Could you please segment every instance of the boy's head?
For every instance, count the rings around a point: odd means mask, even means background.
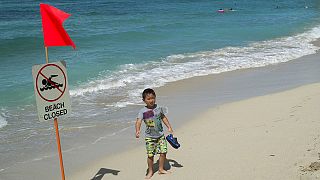
[[[146,103],[147,107],[148,107],[152,108],[155,104],[156,95],[153,89],[148,88],[144,90],[142,94],[142,100]]]

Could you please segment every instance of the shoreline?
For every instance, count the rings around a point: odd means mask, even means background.
[[[170,146],[165,167],[174,173],[167,175],[161,175],[155,174],[152,179],[203,179],[207,178],[232,179],[291,179],[307,179],[315,177],[320,173],[311,169],[309,165],[313,163],[320,163],[318,153],[320,141],[319,125],[320,107],[320,83],[306,85],[281,92],[251,98],[214,107],[204,111],[201,115],[185,124],[175,132],[182,147],[176,151]],[[144,147],[142,143],[139,147],[110,157],[105,157],[79,172],[72,175],[67,179],[131,179],[143,179],[147,167]]]
[[[225,104],[251,98],[284,91],[308,84],[320,82],[320,68],[319,53],[299,58],[288,62],[263,67],[237,70],[235,71],[196,77],[191,78],[169,83],[162,87],[155,88],[157,95],[157,103],[169,107],[169,113],[168,115],[170,122],[173,126],[174,130],[178,130],[204,112],[209,109]],[[64,160],[66,176],[68,177],[91,168],[91,173],[95,174],[98,170],[93,168],[97,164],[105,159],[111,158],[143,146],[143,139],[136,140],[134,137],[134,128],[130,128],[122,132],[118,135],[111,138],[106,137],[96,144],[89,144],[90,146],[84,148],[74,149],[71,151],[64,152]],[[42,177],[46,177],[46,179],[55,179],[60,178],[59,161],[55,153],[48,159],[39,161],[35,161],[27,164],[17,164],[12,169],[6,170],[1,172],[1,176],[6,179],[21,179],[25,178],[38,179]],[[136,112],[141,106],[132,106],[127,109],[132,112]],[[38,169],[37,174],[29,174],[34,169]],[[139,156],[144,157],[144,150],[141,151]],[[51,149],[56,149],[55,142]],[[103,162],[101,167],[107,166]],[[67,147],[63,143],[62,148]]]
[[[175,130],[180,131],[185,127],[184,120],[187,124],[195,122],[198,116],[213,108],[223,106],[234,102],[245,101],[252,98],[263,96],[267,96],[271,94],[284,92],[298,87],[320,82],[320,72],[317,70],[320,68],[319,55],[318,53],[299,58],[285,63],[264,67],[240,70],[218,74],[190,78],[167,84],[163,87],[155,88],[157,95],[157,100],[159,104],[166,104],[169,108],[169,119]],[[126,153],[126,158],[132,158],[129,156],[135,154],[144,158],[144,153],[143,140],[140,138],[139,142],[131,148],[122,152],[107,156],[101,158],[82,169],[81,172],[90,172],[93,177],[98,171],[98,164],[102,167],[101,171],[108,169],[109,162],[117,161],[115,160]],[[76,174],[81,171],[76,171],[71,177],[80,177]],[[144,159],[140,159],[142,166],[147,166],[143,163]],[[129,160],[123,163],[131,163]],[[192,104],[187,102],[192,100]],[[135,167],[134,162],[131,167]],[[237,87],[236,92],[233,88]],[[171,160],[170,164],[175,162]],[[138,178],[144,178],[140,175]]]
[[[275,93],[291,89],[308,84],[320,82],[320,53],[316,53],[298,58],[287,62],[255,68],[242,69],[234,71],[195,77],[174,82],[169,83],[164,86],[155,89],[160,96],[157,99],[157,101],[170,107],[169,112],[170,118],[177,119],[189,119],[204,111],[202,109],[208,109],[223,104],[242,100],[258,96]],[[180,126],[181,122],[180,121],[174,125]],[[179,103],[177,101],[184,106],[179,108]],[[185,105],[189,103],[189,107]]]

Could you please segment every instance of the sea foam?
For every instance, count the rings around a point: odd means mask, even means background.
[[[219,73],[241,69],[260,67],[285,62],[307,55],[316,53],[320,48],[311,43],[320,37],[320,26],[303,33],[297,34],[292,36],[279,38],[271,40],[251,43],[245,46],[233,47],[227,47],[210,51],[204,51],[192,53],[180,54],[172,55],[157,61],[151,61],[141,64],[126,64],[119,67],[119,70],[91,82],[81,85],[70,91],[71,96],[90,96],[93,94],[105,93],[104,94],[111,97],[120,95],[126,98],[114,102],[113,106],[117,107],[121,107],[140,102],[140,92],[147,87],[157,87],[162,86],[167,83],[193,77]]]
[[[6,118],[1,115],[0,116],[0,128],[2,128],[6,126],[7,124]]]

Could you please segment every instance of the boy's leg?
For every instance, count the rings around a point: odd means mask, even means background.
[[[164,165],[166,158],[166,153],[161,153],[159,159],[159,174],[164,174],[169,173],[165,170],[164,169]]]
[[[159,142],[158,143],[160,152],[158,153],[160,154],[159,161],[159,172],[157,173],[162,174],[166,174],[169,172],[164,169],[164,164],[166,159],[167,149],[167,143],[163,135],[159,140]]]
[[[147,174],[145,179],[150,179],[153,175],[153,167],[154,157],[152,156],[148,156],[147,160],[148,168],[148,174]]]
[[[148,156],[147,160],[148,168],[148,172],[145,178],[146,179],[150,179],[153,175],[153,167],[155,147],[155,139],[151,138],[145,138],[146,144],[147,156]]]

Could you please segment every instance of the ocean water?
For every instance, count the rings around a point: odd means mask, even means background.
[[[77,46],[76,51],[69,47],[49,47],[49,61],[65,60],[67,64],[73,114],[60,122],[61,138],[66,139],[71,144],[65,148],[71,151],[75,147],[79,147],[97,143],[105,137],[113,136],[132,127],[134,123],[135,112],[132,107],[141,104],[140,94],[145,87],[159,87],[171,82],[187,78],[231,71],[239,69],[260,67],[289,61],[305,55],[312,54],[320,49],[311,43],[320,37],[320,3],[316,0],[274,0],[270,1],[258,0],[211,1],[207,0],[136,0],[118,0],[72,1],[41,1],[52,5],[71,14],[70,18],[65,21],[64,26]],[[12,0],[1,0],[0,5],[0,147],[0,173],[18,163],[32,161],[52,156],[53,146],[55,142],[52,122],[40,123],[37,118],[31,70],[33,65],[45,63],[39,6],[40,1],[31,0],[20,1]],[[220,8],[226,9],[225,13],[217,13]],[[119,110],[127,112],[118,115]]]

